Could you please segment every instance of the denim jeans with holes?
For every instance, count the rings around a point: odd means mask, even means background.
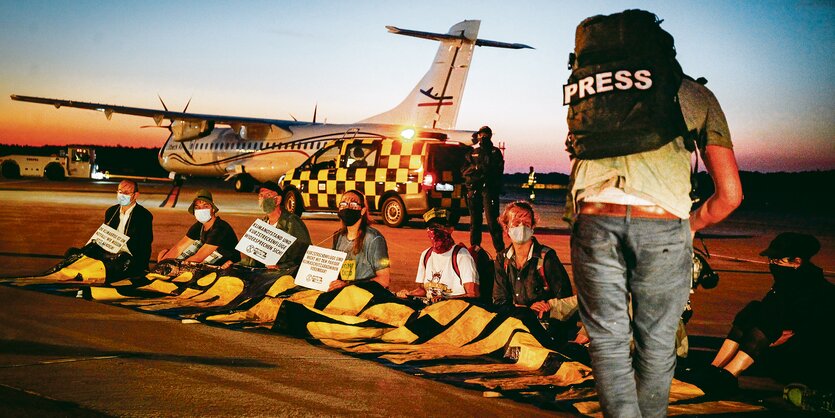
[[[626,216],[579,215],[573,227],[571,241],[572,266],[580,305],[580,315],[590,338],[590,354],[599,398],[605,417],[666,417],[671,382],[675,366],[675,333],[688,296],[692,265],[692,241],[688,220],[631,218],[629,210]],[[629,315],[629,300],[632,304],[632,321]],[[629,350],[634,339],[634,353]]]

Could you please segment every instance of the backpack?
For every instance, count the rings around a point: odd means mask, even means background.
[[[461,280],[460,270],[457,259],[457,254],[461,249],[466,248],[463,244],[459,243],[454,245],[451,259],[453,271],[459,279],[463,286],[463,282]],[[424,269],[426,269],[427,263],[433,252],[430,248],[425,254],[422,260],[422,265]],[[475,256],[467,249],[470,254],[475,260]]]
[[[575,38],[575,51],[569,55],[569,69],[573,70],[563,89],[563,104],[569,106],[567,120],[570,134],[566,143],[570,156],[582,159],[594,159],[633,154],[657,149],[680,136],[689,137],[677,96],[684,74],[676,59],[673,37],[659,26],[661,22],[653,13],[641,10],[627,10],[623,12],[606,16],[600,15],[587,18],[577,26]],[[689,139],[685,144],[691,152],[696,148]]]

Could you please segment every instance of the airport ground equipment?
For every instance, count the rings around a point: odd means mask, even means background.
[[[0,170],[4,178],[37,177],[43,177],[53,180],[62,180],[68,177],[75,178],[92,178],[97,171],[95,160],[95,149],[88,147],[70,146],[65,150],[61,150],[58,155],[45,156],[23,155],[12,155],[0,157]]]
[[[458,142],[444,140],[440,138],[395,139],[348,139],[335,141],[323,147],[295,169],[288,171],[282,178],[281,185],[284,190],[283,205],[286,210],[300,214],[305,210],[312,211],[336,212],[343,193],[350,190],[357,190],[365,194],[367,207],[372,214],[380,214],[384,223],[392,227],[399,227],[406,223],[410,217],[421,215],[431,208],[445,208],[451,211],[453,225],[467,209],[461,169],[468,147]]]

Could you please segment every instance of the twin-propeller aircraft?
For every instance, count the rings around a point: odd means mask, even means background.
[[[101,111],[109,120],[113,113],[118,113],[152,118],[159,127],[165,119],[169,120],[170,135],[159,152],[159,162],[172,176],[183,175],[235,178],[235,188],[240,191],[251,190],[255,182],[274,181],[286,172],[300,165],[314,152],[331,140],[345,139],[404,138],[433,138],[463,141],[469,140],[472,131],[454,130],[462,96],[475,45],[515,49],[532,48],[523,44],[499,42],[477,39],[480,20],[465,20],[451,27],[446,34],[424,32],[387,27],[391,33],[439,41],[440,46],[428,71],[407,97],[396,108],[353,124],[324,124],[313,122],[307,122],[187,113],[169,111],[163,102],[164,110],[140,108],[18,95],[11,95],[12,100]]]

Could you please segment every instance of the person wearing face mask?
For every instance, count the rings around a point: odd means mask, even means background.
[[[820,242],[812,235],[790,232],[778,235],[760,255],[767,257],[769,269],[774,279],[772,287],[762,300],[750,302],[735,317],[730,331],[708,369],[694,380],[708,394],[729,394],[738,390],[738,376],[756,362],[762,361],[778,375],[782,374],[789,381],[802,381],[806,383],[832,386],[831,378],[834,371],[830,349],[820,341],[821,336],[832,335],[835,315],[835,287],[826,280],[821,269],[809,261],[820,249]]]
[[[504,160],[501,150],[492,145],[492,129],[487,126],[483,126],[472,136],[473,146],[465,155],[465,163],[461,170],[467,195],[467,202],[470,218],[470,244],[476,253],[481,248],[482,236],[482,221],[485,216],[486,221],[496,253],[501,252],[504,248],[502,229],[497,220],[499,213],[499,197],[502,192],[503,184]]]
[[[370,221],[365,202],[365,196],[357,190],[350,190],[343,194],[340,201],[338,215],[343,227],[334,233],[332,249],[347,253],[347,257],[342,267],[339,278],[331,283],[329,290],[339,289],[357,281],[375,281],[385,288],[389,288],[390,280],[390,263],[386,240],[380,232],[369,225]]]
[[[507,205],[499,220],[502,226],[511,240],[511,245],[497,255],[495,262],[495,281],[493,291],[493,302],[499,310],[512,312],[516,316],[535,316],[543,326],[547,328],[548,335],[557,346],[573,339],[577,333],[577,304],[568,275],[555,250],[539,243],[533,235],[537,219],[533,207],[526,201],[516,201]]]
[[[427,212],[423,216],[427,226],[427,234],[432,245],[421,253],[416,279],[417,288],[410,291],[404,289],[397,292],[397,296],[401,298],[413,297],[424,298],[427,303],[433,303],[444,299],[457,298],[478,298],[478,275],[474,259],[464,245],[456,245],[452,237],[453,228],[449,221],[449,211],[441,208],[434,208]]]
[[[121,251],[130,254],[131,258],[125,273],[127,277],[142,276],[147,269],[151,254],[151,248],[153,240],[153,215],[145,208],[136,202],[139,195],[138,184],[132,180],[124,180],[119,183],[117,190],[117,204],[110,207],[105,211],[104,220],[105,224],[121,233],[127,235],[129,239]]]
[[[241,253],[241,265],[252,267],[266,268],[274,271],[276,278],[285,275],[295,275],[307,249],[311,242],[309,232],[304,222],[295,214],[282,210],[282,188],[275,182],[269,181],[262,184],[259,190],[258,197],[259,207],[264,214],[261,220],[297,238],[282,256],[277,265],[265,266],[261,263]],[[231,260],[225,266],[232,265]]]
[[[196,217],[197,222],[191,226],[184,237],[174,246],[169,249],[161,251],[158,256],[158,262],[167,259],[176,259],[191,262],[215,265],[222,265],[229,260],[235,262],[240,261],[240,254],[235,248],[238,241],[237,237],[233,229],[228,223],[217,216],[218,208],[213,202],[213,198],[210,191],[203,189],[198,191],[187,211]]]

